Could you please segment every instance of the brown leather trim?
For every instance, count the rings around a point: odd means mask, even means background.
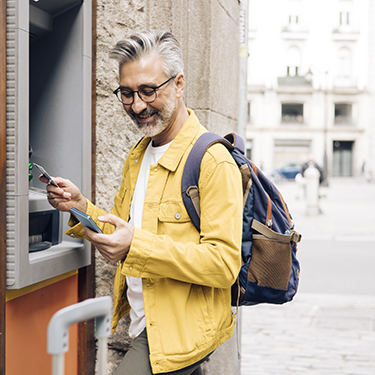
[[[284,209],[287,215],[288,221],[289,221],[289,225],[292,226],[292,221],[290,217],[289,212],[286,205],[284,200],[283,197],[279,191],[279,193],[280,197],[283,204]]]
[[[268,194],[267,193],[268,203],[267,212],[266,225],[271,228],[272,228],[272,202]]]
[[[251,161],[250,160],[252,167],[252,168],[254,172],[256,175],[257,177],[258,175],[258,170],[255,164]]]

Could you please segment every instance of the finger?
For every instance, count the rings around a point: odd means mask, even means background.
[[[89,240],[94,242],[94,238],[97,233],[86,227],[84,227],[82,231],[88,238]]]
[[[43,183],[48,184],[49,181],[48,180],[42,173],[40,176],[39,174],[39,180]]]
[[[55,208],[61,204],[65,204],[70,202],[71,200],[72,199],[67,199],[60,196],[54,196],[56,197],[51,196],[47,196],[48,202],[55,207]]]
[[[122,221],[122,219],[121,219],[116,216],[112,214],[106,214],[108,215],[100,216],[99,215],[98,220],[105,223],[109,223],[115,226],[116,227],[120,225]]]
[[[53,185],[48,185],[47,187],[47,191],[50,197],[53,198],[62,197],[69,200],[71,198],[71,194],[72,193],[66,192],[61,188],[54,187]]]
[[[65,193],[61,194],[53,193],[47,193],[47,197],[48,201],[63,202],[68,202],[71,200],[70,196],[69,196]]]
[[[60,192],[56,192],[48,191],[47,193],[47,197],[50,199],[62,198],[63,190],[60,194]]]
[[[113,261],[112,257],[111,248],[108,241],[108,236],[96,232],[87,227],[84,227],[82,231],[89,240],[102,255],[104,257],[109,261]]]

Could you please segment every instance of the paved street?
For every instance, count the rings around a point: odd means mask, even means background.
[[[375,375],[375,213],[375,184],[369,184],[357,179],[331,179],[329,188],[322,188],[322,198],[320,204],[322,214],[312,217],[306,216],[306,207],[303,199],[297,199],[298,193],[295,183],[280,184],[279,187],[293,215],[297,230],[303,234],[303,241],[300,245],[298,255],[301,265],[301,276],[299,292],[291,303],[280,306],[264,305],[242,308],[242,353],[241,371],[242,375],[296,374],[337,375]]]

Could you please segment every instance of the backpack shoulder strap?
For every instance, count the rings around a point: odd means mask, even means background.
[[[183,201],[186,209],[196,229],[200,232],[200,214],[199,195],[198,184],[200,173],[201,162],[204,154],[210,146],[216,143],[221,143],[228,148],[229,152],[233,150],[233,146],[230,141],[214,133],[206,132],[199,137],[193,146],[189,154],[185,165],[181,182],[181,192]]]
[[[233,148],[238,150],[240,153],[244,155],[245,153],[245,143],[242,137],[234,133],[230,133],[224,136],[224,138],[228,141],[229,141]]]

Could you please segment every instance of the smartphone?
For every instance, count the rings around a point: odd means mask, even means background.
[[[102,233],[102,231],[100,229],[90,216],[86,214],[75,208],[71,208],[71,213],[81,222],[83,226],[88,228],[92,230],[97,233]]]
[[[57,184],[48,173],[43,167],[35,163],[32,164],[40,171],[43,176],[47,178],[49,183],[54,186],[56,187],[60,187]]]

